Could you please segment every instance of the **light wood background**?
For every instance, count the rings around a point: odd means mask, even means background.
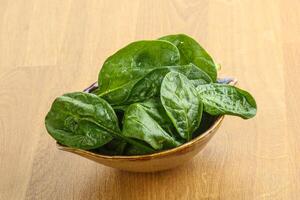
[[[141,200],[202,199],[299,199],[300,193],[300,88],[300,0],[156,0],[119,0],[30,0],[18,1],[0,0],[0,200],[43,199],[103,199],[137,199]],[[138,174],[123,172],[104,167],[86,159],[57,150],[53,139],[48,136],[44,127],[44,118],[54,98],[66,92],[81,90],[97,79],[97,75],[103,61],[115,51],[132,41],[142,39],[151,39],[174,33],[186,33],[197,39],[222,65],[221,76],[229,75],[239,78],[239,86],[248,90],[256,97],[258,105],[258,114],[254,119],[244,120],[233,117],[227,117],[219,131],[206,148],[191,162],[179,168],[169,171],[151,174]]]

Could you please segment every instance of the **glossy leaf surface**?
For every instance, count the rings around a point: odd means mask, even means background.
[[[109,131],[120,132],[116,115],[111,107],[107,102],[95,95],[81,92],[74,92],[59,97],[54,101],[50,110],[46,117],[45,121],[46,127],[50,135],[62,144],[72,147],[84,149],[92,149],[97,148],[111,141],[113,137],[111,135]]]
[[[167,66],[156,69],[150,72],[143,78],[136,83],[132,89],[128,98],[125,103],[127,103],[140,102],[156,96],[159,96],[161,83],[164,77],[167,73],[172,71],[181,73],[188,77],[188,79],[192,80],[193,84],[197,85],[211,83],[212,81],[210,77],[203,71],[197,67],[193,64],[187,64],[189,65],[177,66]]]
[[[204,110],[212,115],[222,115],[226,114],[239,116],[245,119],[251,118],[256,115],[257,108],[256,103],[254,99],[251,94],[234,86],[222,84],[208,84],[206,85],[200,85],[197,87],[197,91],[204,105]]]
[[[175,130],[175,128],[167,114],[164,108],[161,103],[160,99],[158,98],[154,98],[140,103],[141,106],[143,106],[143,108],[150,116],[153,119],[169,134],[172,136],[174,136]]]
[[[216,81],[217,77],[217,70],[213,60],[210,55],[206,52],[204,48],[200,46],[200,44],[192,38],[186,35],[182,34],[178,34],[176,35],[168,35],[160,38],[160,40],[163,40],[168,41],[172,43],[179,49],[180,55],[180,64],[185,65],[183,64],[193,63],[208,74],[214,82]]]
[[[125,137],[134,138],[143,141],[149,144],[153,148],[157,150],[166,149],[178,146],[180,143],[170,136],[147,112],[143,106],[137,103],[131,105],[126,109],[122,133]]]
[[[181,137],[188,141],[192,139],[192,134],[199,126],[201,120],[202,112],[203,107],[200,99],[198,98],[196,90],[192,83],[188,80],[186,76],[176,72],[169,72],[165,77],[162,83],[161,88],[161,101],[167,113]]]
[[[135,83],[141,79],[147,74],[154,69],[164,66],[169,66],[178,64],[180,57],[178,49],[174,45],[169,42],[165,41],[154,40],[152,41],[142,41],[134,42],[125,47],[118,51],[107,59],[104,64],[99,74],[98,82],[99,86],[97,93],[108,101],[110,104],[115,105],[124,103],[130,94],[131,90]]]

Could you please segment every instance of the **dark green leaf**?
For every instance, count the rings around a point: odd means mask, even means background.
[[[202,112],[203,107],[200,99],[198,98],[196,90],[192,83],[188,80],[186,76],[176,72],[170,72],[164,77],[161,87],[161,101],[167,113],[181,137],[189,141],[192,137],[192,133],[198,128],[201,120]]]
[[[163,41],[142,41],[134,42],[123,48],[107,59],[104,64],[99,74],[98,82],[99,84],[99,88],[96,93],[104,98],[113,105],[118,105],[123,103],[128,97],[132,88],[135,84],[135,83],[141,79],[147,74],[154,69],[159,67],[164,66],[176,65],[179,61],[180,57],[178,49],[174,45],[169,42]]]
[[[168,35],[160,38],[160,40],[163,40],[168,41],[174,44],[179,49],[180,53],[180,64],[184,65],[185,64],[192,63],[196,65],[208,74],[214,82],[216,81],[217,77],[217,72],[216,67],[213,60],[210,55],[206,52],[204,48],[199,45],[194,39],[186,35],[182,34],[177,34],[179,35]]]
[[[239,116],[245,119],[251,118],[255,116],[257,108],[256,103],[254,99],[251,94],[245,91],[230,85],[220,84],[209,84],[205,85],[199,85],[197,88],[198,93],[204,105],[204,110],[212,115],[222,115],[226,114]]]
[[[95,149],[107,143],[113,139],[109,131],[120,132],[116,115],[108,103],[95,95],[81,92],[75,92],[73,93],[66,94],[57,98],[52,105],[51,109],[47,115],[45,121],[46,128],[51,136],[56,139],[60,143],[72,147],[84,149]]]
[[[167,66],[156,69],[150,72],[137,82],[132,89],[129,97],[126,101],[126,103],[140,102],[148,99],[155,96],[159,96],[161,83],[164,77],[167,73],[172,71],[179,72],[183,74],[188,77],[188,79],[192,80],[196,87],[197,86],[201,84],[211,83],[212,81],[210,77],[203,71],[197,67],[193,64],[187,64],[189,65],[177,66]]]
[[[181,144],[177,142],[166,132],[165,132],[161,126],[146,112],[144,107],[138,103],[130,105],[127,109],[125,113],[123,128],[122,134],[127,137],[137,139],[143,141],[147,143],[155,149],[158,150],[170,148],[180,145]]]
[[[114,139],[110,141],[110,142],[99,148],[94,150],[93,152],[94,152],[106,155],[122,155],[124,152],[125,148],[127,144],[124,140],[118,139]],[[140,149],[138,148],[134,147],[138,150]]]
[[[176,132],[175,128],[167,114],[164,108],[161,103],[160,99],[158,98],[154,98],[140,103],[141,106],[143,106],[143,109],[149,114],[151,118],[155,120],[166,132],[175,137]]]
[[[131,144],[144,151],[150,153],[154,152],[153,149],[129,138],[127,138],[122,135],[118,125],[118,121],[113,109],[111,107],[107,102],[96,95],[82,92],[74,92],[58,97],[54,102],[45,120],[45,124],[48,132],[54,138],[61,144],[71,147],[85,149],[94,149],[103,146],[114,138],[119,139]]]
[[[135,147],[137,146],[131,145],[127,145],[124,151],[124,154],[127,155],[143,155],[148,153],[146,152],[141,149]]]

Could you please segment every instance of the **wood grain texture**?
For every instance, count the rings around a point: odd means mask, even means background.
[[[159,200],[168,199],[299,199],[300,193],[300,103],[299,81],[300,67],[300,1],[294,0],[157,0],[100,0],[75,1],[69,0],[18,0],[14,1],[0,0],[0,178],[0,200],[37,199],[140,199]],[[230,75],[239,78],[239,85],[252,93],[257,98],[258,112],[256,118],[246,121],[233,117],[227,117],[217,134],[203,151],[191,162],[179,168],[169,171],[150,174],[137,174],[122,172],[107,168],[88,160],[57,150],[53,139],[48,136],[44,127],[44,117],[55,97],[69,91],[79,91],[97,79],[97,75],[103,61],[116,50],[134,40],[155,38],[172,33],[186,33],[197,39],[222,65],[221,75]]]

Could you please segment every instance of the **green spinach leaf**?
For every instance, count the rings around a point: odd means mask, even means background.
[[[55,100],[49,112],[46,117],[45,122],[46,127],[50,135],[60,143],[67,146],[84,149],[95,149],[111,141],[113,138],[108,130],[116,132],[120,132],[116,115],[108,103],[95,95],[81,92],[76,92],[72,93],[69,93],[59,97]]]
[[[61,144],[71,147],[83,149],[94,149],[102,146],[109,142],[114,138],[122,140],[133,145],[137,148],[149,153],[155,152],[153,149],[134,140],[127,138],[122,135],[118,125],[118,121],[116,115],[111,107],[107,102],[96,95],[82,92],[74,92],[58,97],[53,103],[51,108],[46,117],[45,122],[46,128],[49,134]]]
[[[198,94],[204,105],[204,110],[212,115],[222,115],[226,114],[239,116],[245,119],[251,118],[256,115],[257,106],[255,101],[251,94],[234,86],[222,84],[218,84],[214,83],[215,84],[198,85],[197,90]]]
[[[175,128],[167,114],[164,108],[161,103],[160,99],[158,98],[153,98],[146,101],[140,103],[141,106],[143,106],[143,109],[149,114],[151,118],[155,120],[166,132],[175,137],[176,132]]]
[[[124,152],[127,144],[124,140],[118,139],[114,139],[112,140],[103,146],[99,148],[94,150],[93,152],[108,155],[122,155]],[[139,150],[141,149],[137,148],[136,147],[137,151],[141,151]]]
[[[188,141],[192,139],[192,134],[199,126],[201,120],[203,105],[200,99],[197,95],[197,92],[193,84],[189,81],[187,77],[182,74],[175,72],[169,72],[164,78],[161,87],[161,101],[167,113],[181,137]]]
[[[124,155],[143,155],[148,153],[146,152],[145,152],[141,149],[135,147],[137,146],[131,145],[127,145],[124,151]]]
[[[107,59],[104,64],[99,74],[98,83],[100,88],[97,90],[97,94],[107,100],[110,104],[115,105],[119,105],[123,103],[128,97],[134,84],[141,79],[147,74],[154,69],[163,66],[175,65],[178,64],[180,57],[178,49],[172,43],[165,41],[152,40],[154,41],[142,41],[134,42],[125,47],[118,51]]]
[[[182,34],[179,34],[175,35],[169,35],[159,38],[159,40],[163,40],[168,41],[174,44],[179,49],[180,55],[180,64],[182,65],[190,63],[194,64],[200,68],[208,74],[214,82],[216,81],[217,77],[217,71],[216,66],[213,60],[210,55],[206,52],[204,48],[199,45],[194,39],[186,35]]]
[[[129,106],[126,111],[124,121],[122,133],[125,136],[129,138],[134,138],[145,142],[149,144],[153,149],[159,150],[171,148],[181,144],[173,138],[166,132],[163,129],[147,112],[144,107],[138,103],[136,103]]]
[[[197,86],[201,84],[211,83],[212,81],[210,77],[203,71],[197,67],[193,64],[187,64],[189,65],[177,66],[167,66],[156,69],[150,72],[146,75],[134,85],[130,93],[129,97],[126,101],[125,103],[129,103],[140,102],[148,99],[155,96],[159,96],[161,83],[164,77],[167,73],[172,71],[179,72],[183,74],[188,77],[188,79],[192,80],[193,84]]]

